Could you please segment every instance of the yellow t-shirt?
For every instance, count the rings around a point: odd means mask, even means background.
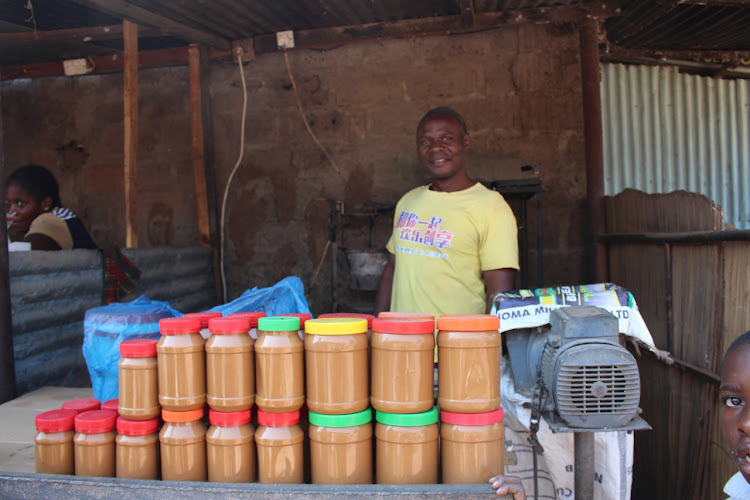
[[[518,258],[517,224],[513,212],[500,194],[478,183],[467,189],[456,192],[439,192],[429,190],[429,186],[421,186],[410,191],[398,202],[394,216],[394,230],[386,248],[396,257],[390,311],[426,313],[437,317],[444,314],[481,314],[485,312],[486,296],[482,271],[506,268],[519,269]]]

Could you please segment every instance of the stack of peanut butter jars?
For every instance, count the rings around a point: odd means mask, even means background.
[[[71,402],[70,408],[37,415],[37,472],[188,481],[340,484],[420,484],[441,482],[483,482],[503,471],[503,430],[499,380],[501,342],[496,317],[488,315],[441,316],[436,323],[439,381],[436,406],[433,383],[436,320],[429,315],[392,313],[376,319],[369,315],[337,313],[314,319],[304,314],[268,317],[263,313],[239,313],[224,317],[208,313],[160,320],[160,340],[131,340],[120,343],[119,392],[117,412],[100,410],[98,400]]]

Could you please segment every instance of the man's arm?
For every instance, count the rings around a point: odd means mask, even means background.
[[[395,267],[395,255],[391,254],[380,280],[376,296],[374,314],[377,318],[380,312],[391,310],[390,309],[393,279]]]
[[[490,312],[492,305],[492,300],[495,294],[501,292],[515,289],[515,284],[516,270],[511,268],[503,268],[483,271],[483,276],[486,288],[486,313]]]

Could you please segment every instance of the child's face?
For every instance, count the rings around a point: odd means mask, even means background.
[[[722,426],[731,455],[745,479],[750,484],[750,346],[741,346],[732,351],[726,359],[722,374],[720,392]]]

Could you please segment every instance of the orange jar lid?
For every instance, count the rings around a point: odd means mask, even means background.
[[[202,419],[204,415],[204,409],[202,408],[185,411],[170,411],[162,408],[162,418],[165,422],[178,423],[190,422]]]
[[[437,325],[438,330],[445,331],[478,331],[499,330],[499,317],[488,314],[471,315],[467,314],[465,315],[442,315],[438,318]]]

